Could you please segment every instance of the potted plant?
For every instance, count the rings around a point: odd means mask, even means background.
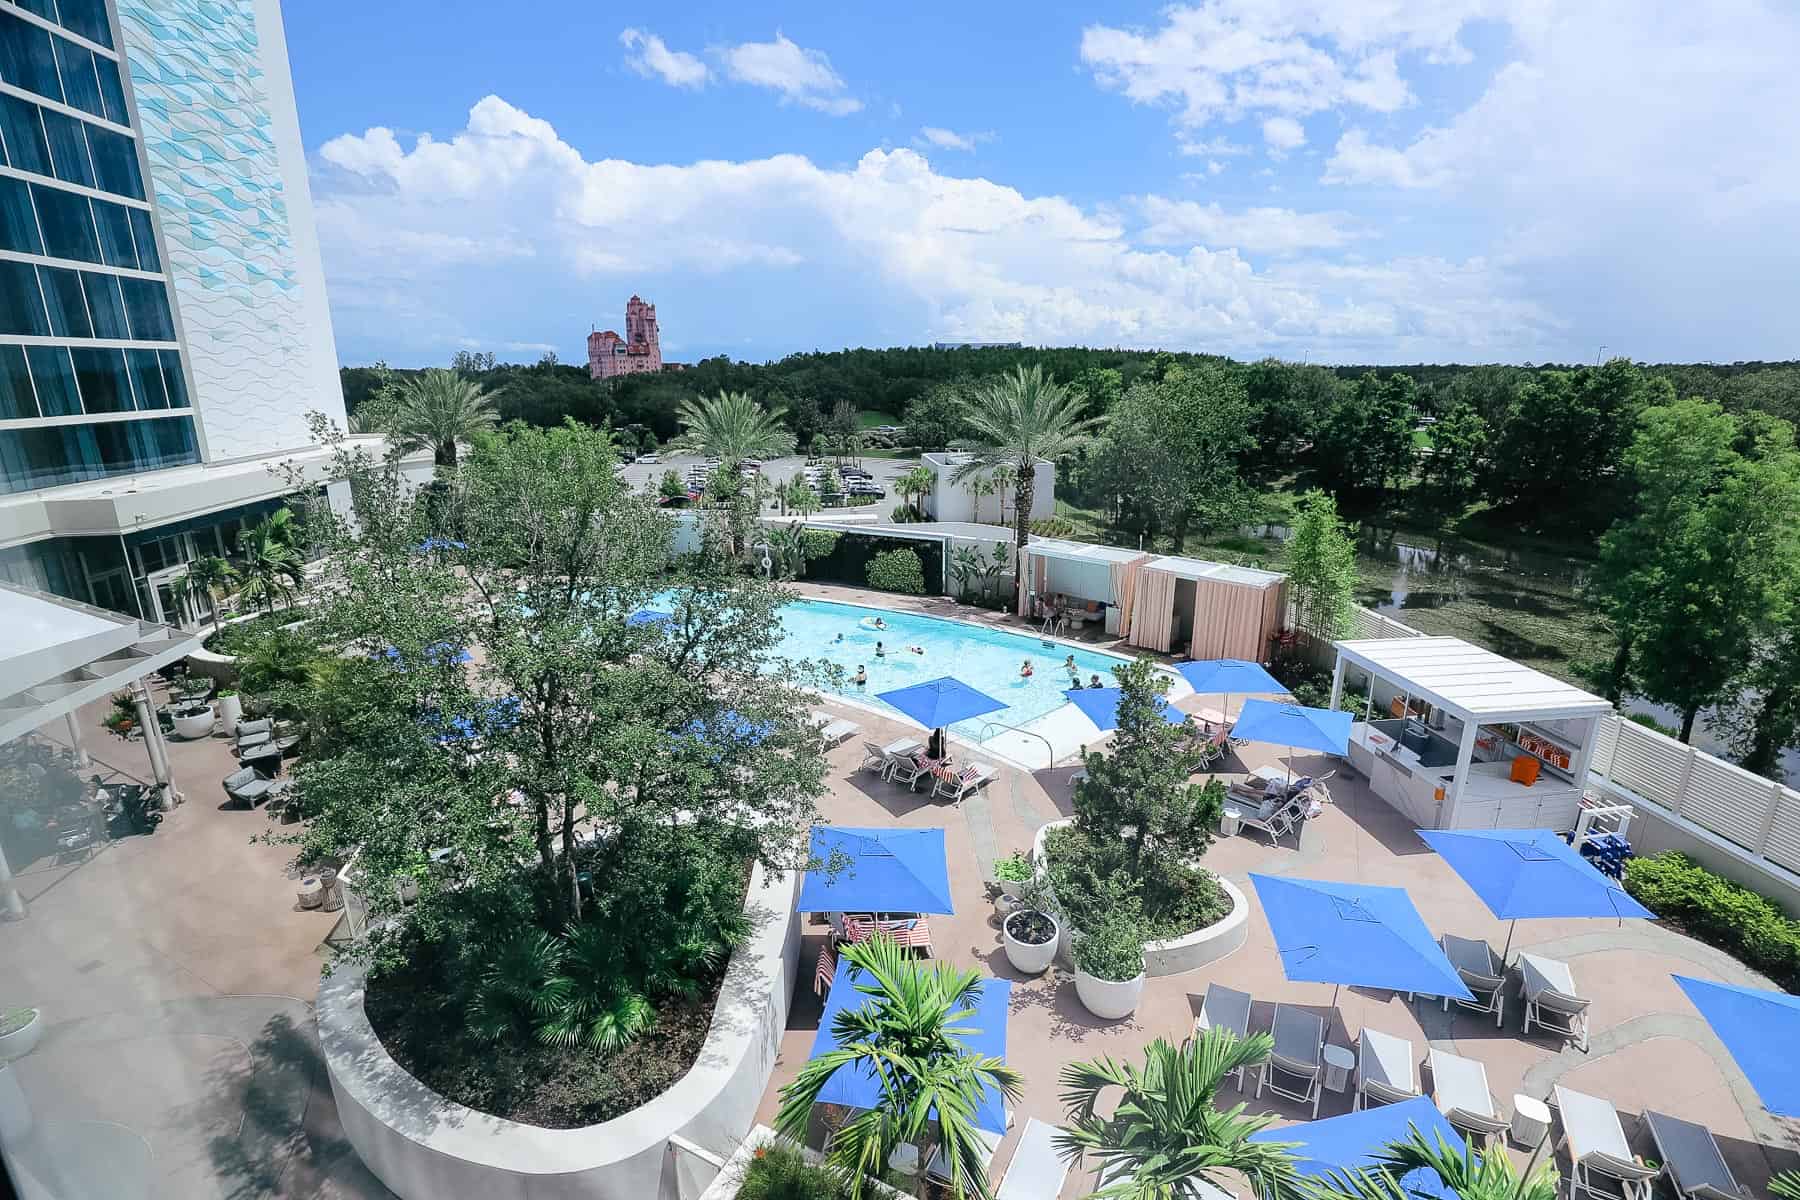
[[[207,704],[186,704],[176,709],[173,718],[174,735],[184,740],[193,740],[208,737],[213,733],[215,726],[215,709]]]
[[[242,717],[242,701],[240,693],[235,689],[220,690],[216,697],[218,722],[223,726],[223,731],[227,736],[235,734],[237,725]]]
[[[122,738],[129,738],[137,725],[136,710],[135,703],[129,694],[124,692],[112,695],[112,707],[102,721],[103,727],[116,736]]]
[[[1094,930],[1078,932],[1073,939],[1077,994],[1084,1006],[1095,1016],[1111,1020],[1124,1019],[1135,1011],[1143,990],[1145,978],[1142,928],[1135,913],[1115,909]]]
[[[0,1063],[6,1063],[30,1053],[38,1045],[42,1035],[42,1021],[40,1011],[32,1006],[0,1011]]]
[[[1027,975],[1039,975],[1049,969],[1057,953],[1061,931],[1056,916],[1055,898],[1043,876],[1032,874],[1021,882],[1009,885],[1016,905],[1003,919],[1002,930],[1005,953],[1013,969]]]

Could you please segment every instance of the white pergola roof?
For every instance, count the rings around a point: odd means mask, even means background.
[[[1253,587],[1267,587],[1281,582],[1285,577],[1282,573],[1178,556],[1164,556],[1153,559],[1146,567],[1193,580],[1218,580]]]
[[[1084,543],[1054,538],[1032,537],[1028,545],[1028,553],[1066,561],[1093,561],[1111,563],[1127,563],[1145,556],[1144,552],[1094,543]]]
[[[1353,663],[1458,716],[1478,723],[1593,716],[1612,711],[1609,701],[1485,649],[1452,637],[1422,637],[1418,638],[1350,640],[1335,642],[1340,662]]]
[[[0,584],[0,627],[8,631],[0,650],[0,742],[8,741],[115,690],[199,648],[201,637],[38,592]]]

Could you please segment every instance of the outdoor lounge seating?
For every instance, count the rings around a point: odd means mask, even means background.
[[[925,1172],[929,1178],[947,1184],[951,1183],[951,1175],[948,1163],[941,1145],[935,1150]],[[990,1167],[1005,1136],[979,1127],[974,1132],[984,1148],[984,1166]]]
[[[266,799],[276,784],[253,767],[246,766],[222,780],[223,789],[230,800],[247,808],[253,807],[258,801]]]
[[[1657,1155],[1677,1195],[1682,1200],[1742,1200],[1751,1193],[1739,1185],[1722,1155],[1714,1135],[1706,1127],[1647,1109],[1641,1114],[1654,1142]]]
[[[889,772],[888,777],[890,781],[907,785],[910,790],[917,790],[917,785],[922,779],[930,783],[934,778],[933,773],[943,765],[940,760],[933,759],[921,751],[894,763]]]
[[[1497,1029],[1503,1023],[1505,982],[1503,969],[1487,942],[1446,933],[1439,939],[1444,952],[1463,982],[1475,996],[1474,1002],[1457,999],[1455,1003],[1470,1011],[1494,1014]],[[1443,1001],[1444,1011],[1448,1011],[1452,998],[1446,996]]]
[[[1519,955],[1525,1003],[1523,1033],[1529,1033],[1534,1021],[1541,1028],[1561,1035],[1585,1053],[1588,1048],[1588,1001],[1577,994],[1571,970],[1565,962],[1527,953]]]
[[[889,755],[884,748],[870,741],[864,740],[864,755],[858,769],[884,777],[890,765]]]
[[[1420,1095],[1412,1043],[1408,1040],[1364,1027],[1359,1036],[1353,1109],[1401,1102]]]
[[[1432,1078],[1432,1093],[1438,1107],[1450,1124],[1481,1146],[1493,1135],[1506,1133],[1510,1124],[1499,1110],[1490,1090],[1484,1065],[1476,1060],[1434,1048],[1429,1053],[1427,1062]]]
[[[1248,1037],[1253,997],[1248,993],[1214,983],[1209,985],[1199,1013],[1195,1020],[1194,1027],[1197,1036],[1214,1027],[1227,1028],[1240,1039]],[[1243,1092],[1245,1067],[1240,1066],[1234,1073],[1239,1091]]]
[[[1323,1089],[1323,1057],[1325,1034],[1323,1019],[1316,1015],[1291,1005],[1277,1004],[1272,1025],[1274,1046],[1269,1058],[1261,1065],[1256,1095],[1260,1097],[1265,1086],[1276,1094],[1302,1104],[1309,1104],[1316,1120]]]
[[[1068,1162],[1055,1150],[1054,1139],[1057,1127],[1030,1117],[996,1195],[996,1200],[1042,1200],[1060,1195],[1067,1178]]]
[[[814,710],[809,715],[809,722],[820,735],[827,749],[838,746],[861,732],[861,726],[855,722],[842,718],[833,717],[830,713],[820,710]]]
[[[235,747],[240,756],[245,750],[263,745],[273,740],[273,721],[267,717],[258,720],[240,721],[237,726]]]
[[[997,777],[997,768],[991,764],[977,761],[953,775],[938,777],[932,791],[933,797],[946,797],[958,803],[969,794],[980,789]]]
[[[1272,846],[1293,831],[1303,818],[1306,801],[1301,795],[1287,797],[1276,795],[1265,799],[1254,811],[1237,808],[1227,801],[1226,811],[1236,816],[1241,828],[1257,829],[1266,834]]]
[[[1559,1086],[1554,1089],[1554,1103],[1560,1115],[1571,1165],[1569,1180],[1572,1198],[1583,1191],[1602,1200],[1649,1200],[1652,1181],[1659,1172],[1640,1163],[1633,1157],[1615,1106],[1608,1100]]]

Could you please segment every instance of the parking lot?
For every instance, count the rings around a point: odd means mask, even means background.
[[[873,505],[854,509],[859,513],[872,513],[885,520],[901,502],[891,485],[895,479],[918,465],[918,459],[893,459],[867,457],[860,459],[845,459],[846,464],[859,466],[873,476],[873,482],[887,494]],[[705,465],[706,457],[694,454],[662,454],[656,463],[635,462],[624,466],[622,475],[635,490],[654,489],[666,471],[673,470],[685,480],[690,468]],[[807,461],[804,456],[794,455],[764,461],[762,475],[774,485],[781,486],[803,473]]]

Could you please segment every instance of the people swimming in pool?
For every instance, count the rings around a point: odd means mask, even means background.
[[[1091,674],[1088,689],[1099,689],[1105,686],[1102,682],[1099,674]]]
[[[842,644],[845,640],[845,635],[840,631],[833,640],[833,644]]]
[[[859,687],[866,686],[868,679],[865,665],[859,664],[855,674],[852,678],[852,682]]]
[[[1034,668],[1031,659],[1025,659],[1021,666],[1019,674],[1021,678],[1031,678],[1034,674]]]
[[[1074,655],[1071,652],[1065,659],[1063,667],[1072,673],[1078,674],[1078,669]]]
[[[883,618],[877,616],[873,622],[873,627],[877,630],[886,630],[887,626]]]
[[[917,655],[923,656],[925,652],[924,648],[919,645],[910,645],[906,648],[911,652]]]
[[[877,658],[885,658],[885,652],[884,644],[878,640],[876,644],[874,653]]]

